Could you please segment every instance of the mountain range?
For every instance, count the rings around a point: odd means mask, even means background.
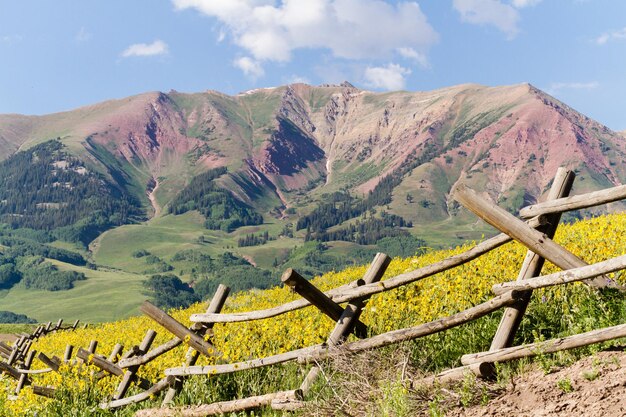
[[[348,190],[357,197],[373,191],[385,175],[399,175],[389,208],[417,224],[422,220],[441,220],[454,214],[455,205],[449,198],[450,191],[459,180],[487,194],[490,198],[513,210],[538,200],[547,190],[557,167],[564,166],[579,172],[578,188],[591,189],[622,183],[626,177],[626,142],[623,137],[528,84],[492,88],[475,85],[464,85],[428,92],[374,93],[358,89],[347,83],[314,87],[303,84],[253,90],[232,97],[211,90],[203,93],[148,93],[45,116],[0,115],[0,158],[7,159],[16,152],[57,137],[70,153],[80,159],[87,170],[97,171],[148,209],[148,216],[157,215],[193,177],[215,167],[228,167],[228,174],[219,178],[218,183],[236,197],[265,215],[281,216],[290,207],[300,214],[310,209],[309,202],[334,191]]]

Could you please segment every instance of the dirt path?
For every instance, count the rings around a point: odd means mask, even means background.
[[[626,353],[619,351],[606,351],[580,360],[572,365],[546,375],[540,370],[529,372],[514,378],[502,394],[490,400],[487,405],[473,407],[466,409],[461,408],[450,411],[447,416],[467,417],[490,416],[534,417],[545,416],[583,416],[587,417],[626,416]]]
[[[17,336],[13,334],[0,334],[0,341],[5,342],[14,342],[16,339],[17,341]]]
[[[148,195],[149,200],[154,210],[154,213],[153,218],[155,218],[159,216],[161,212],[161,208],[158,203],[155,194],[159,187],[159,182],[155,178],[155,185],[151,192]]]

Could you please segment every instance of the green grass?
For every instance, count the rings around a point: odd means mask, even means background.
[[[123,317],[138,314],[138,307],[146,297],[142,293],[142,282],[146,276],[121,271],[104,269],[94,270],[63,263],[53,260],[48,260],[62,270],[72,270],[85,273],[87,279],[83,281],[77,281],[74,288],[70,290],[53,292],[40,290],[25,289],[19,285],[11,289],[0,292],[0,310],[6,310],[27,315],[40,322],[55,321],[61,318],[67,321],[79,320],[87,322],[100,322],[116,320]]]
[[[36,325],[30,324],[12,324],[6,323],[4,324],[0,324],[0,334],[6,334],[25,333],[29,333],[33,331],[36,327]]]
[[[202,246],[197,243],[200,236],[205,235],[210,235],[211,231],[204,230],[204,219],[198,212],[191,212],[176,216],[167,216],[156,218],[144,224],[122,226],[109,231],[100,236],[94,246],[94,258],[97,264],[111,266],[131,272],[143,272],[146,268],[145,260],[131,257],[134,250],[145,249],[158,256],[167,260],[179,250]]]

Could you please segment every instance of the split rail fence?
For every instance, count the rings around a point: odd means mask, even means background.
[[[205,314],[191,314],[192,327],[187,327],[147,301],[141,306],[141,311],[174,336],[167,342],[151,349],[157,332],[149,330],[141,342],[122,354],[123,346],[117,345],[107,357],[96,353],[97,341],[92,341],[88,349],[79,348],[75,359],[100,368],[99,377],[116,376],[120,382],[114,396],[101,404],[101,408],[112,409],[143,401],[167,389],[161,408],[144,409],[137,412],[136,417],[183,416],[205,416],[268,406],[280,410],[297,410],[305,404],[304,400],[321,372],[318,365],[338,350],[346,354],[353,354],[423,337],[470,322],[502,308],[505,312],[488,351],[463,355],[460,360],[463,366],[448,370],[427,380],[414,381],[414,385],[458,379],[469,372],[481,377],[493,377],[495,370],[494,363],[585,346],[626,336],[626,324],[594,330],[586,333],[519,346],[511,346],[534,289],[582,281],[594,288],[613,287],[624,291],[616,282],[607,278],[605,274],[626,269],[626,254],[605,261],[590,265],[552,240],[563,212],[587,208],[626,199],[626,184],[596,192],[569,197],[575,174],[562,168],[557,171],[546,202],[536,204],[520,210],[520,219],[482,198],[474,191],[462,185],[456,188],[453,197],[469,210],[502,232],[464,252],[427,266],[381,281],[391,259],[383,254],[377,254],[362,279],[324,293],[291,268],[280,279],[301,296],[298,300],[272,308],[241,313],[220,313],[230,290],[220,284]],[[427,323],[371,336],[371,329],[359,319],[364,306],[371,296],[407,285],[466,263],[512,240],[516,240],[527,247],[528,251],[516,281],[504,282],[493,287],[494,298],[455,314]],[[219,358],[220,354],[211,342],[212,328],[215,323],[235,323],[275,317],[310,305],[314,306],[336,324],[326,342],[275,355],[239,362],[203,366],[195,365],[200,355]],[[313,364],[300,386],[289,390],[246,398],[188,407],[172,407],[173,399],[181,391],[184,381],[191,376],[225,374],[286,363]],[[183,366],[164,370],[165,377],[158,381],[148,381],[138,376],[139,368],[182,344],[189,346]],[[35,352],[10,354],[27,342],[19,341],[11,348],[0,344],[0,355],[10,360],[0,366],[0,370],[23,382],[17,392],[35,371],[28,371]],[[49,367],[44,371],[58,371],[62,360],[41,354],[37,357]],[[561,272],[540,276],[545,259],[562,268]],[[35,393],[53,397],[54,387],[37,387]],[[133,382],[144,390],[135,395],[125,396]],[[73,347],[68,345],[63,361],[70,364]],[[359,340],[347,342],[349,334],[354,334]],[[13,367],[18,356],[21,362],[19,367]]]

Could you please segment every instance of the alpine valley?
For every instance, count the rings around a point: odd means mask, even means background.
[[[314,86],[299,84],[254,90],[232,96],[213,91],[192,94],[153,92],[44,116],[0,115],[0,247],[3,264],[0,268],[0,310],[27,314],[40,321],[77,318],[95,321],[111,320],[133,314],[147,291],[156,298],[164,288],[181,296],[180,300],[162,300],[162,305],[177,305],[208,295],[220,281],[239,289],[276,285],[281,271],[291,266],[307,277],[354,263],[367,263],[378,250],[394,256],[408,256],[427,247],[447,247],[495,233],[449,197],[456,184],[464,183],[513,212],[544,197],[559,166],[577,171],[574,193],[595,190],[626,182],[626,139],[529,84],[494,87],[467,84],[428,92],[373,93],[345,84]],[[184,282],[193,283],[194,294]]]

